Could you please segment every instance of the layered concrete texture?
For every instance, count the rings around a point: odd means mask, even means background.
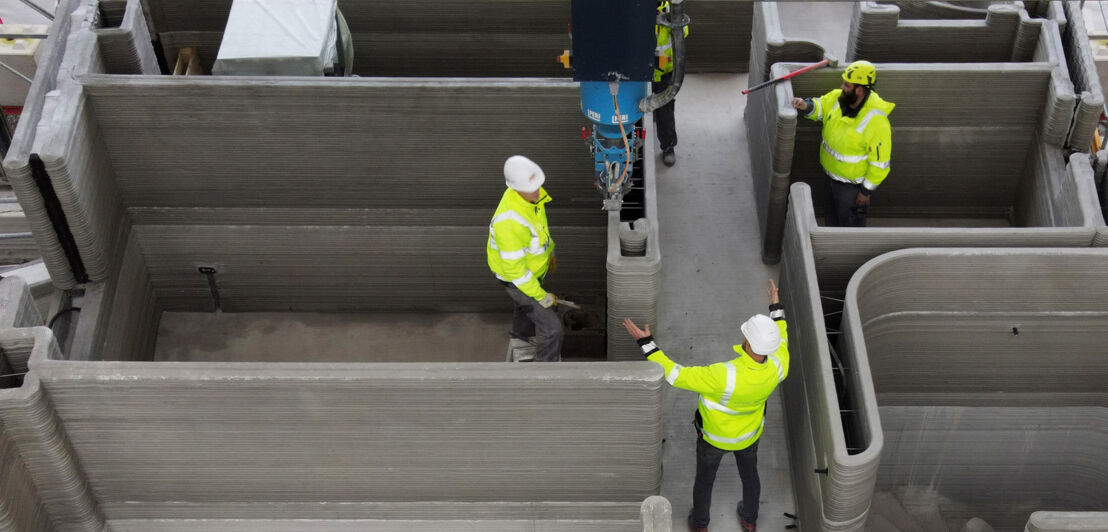
[[[141,0],[129,0],[121,6],[117,4],[102,4],[100,27],[93,30],[98,36],[99,51],[103,58],[106,71],[113,74],[161,74],[151,41],[151,37],[141,5]],[[114,8],[123,7],[121,12]]]
[[[362,76],[444,76],[483,77],[494,76],[567,77],[573,75],[554,59],[571,46],[567,30],[571,17],[569,0],[485,0],[461,4],[431,0],[405,1],[341,0],[338,5],[350,28],[354,43],[355,73]],[[753,3],[741,0],[703,0],[685,4],[693,25],[688,43],[689,69],[694,72],[746,72]],[[231,0],[207,0],[185,4],[169,0],[144,1],[150,12],[151,27],[168,58],[175,58],[180,47],[197,47],[205,71],[211,71],[231,5]],[[117,0],[103,4],[121,3]]]
[[[985,19],[943,20],[903,20],[899,7],[871,2],[856,3],[848,46],[847,60],[866,59],[875,62],[1025,62],[1035,60],[1042,25],[1057,25],[1060,33],[1058,57],[1067,73],[1074,93],[1074,109],[1064,134],[1066,146],[1079,151],[1088,151],[1104,101],[1079,7],[1071,6],[1063,2],[1052,2],[1053,9],[1072,21],[1057,24],[1053,21],[1033,17],[1018,4],[995,4],[988,6]]]
[[[881,96],[898,105],[890,117],[896,138],[892,173],[874,197],[870,210],[872,225],[878,225],[881,218],[891,218],[891,225],[906,225],[909,219],[990,219],[997,224],[1016,226],[1041,225],[1028,203],[1042,200],[1034,194],[1040,184],[1061,179],[1061,151],[1052,147],[1062,144],[1072,111],[1072,92],[1066,97],[1065,71],[1049,60],[1026,63],[952,64],[879,64]],[[763,233],[763,259],[771,263],[779,260],[789,185],[799,180],[812,184],[819,205],[824,205],[825,176],[818,162],[821,124],[800,118],[791,104],[792,97],[817,97],[840,84],[841,68],[817,70],[749,95],[746,120],[756,196]],[[930,87],[957,83],[962,88],[957,98],[947,98]],[[777,77],[804,65],[779,63],[772,67],[772,76]],[[1043,25],[1040,50],[1054,49],[1044,44],[1052,26]]]
[[[33,172],[42,170],[36,161],[36,168],[32,169],[32,149],[38,123],[42,115],[46,94],[56,88],[59,70],[64,54],[68,36],[72,26],[72,18],[68,16],[56,16],[50,27],[50,37],[41,44],[42,54],[21,115],[21,126],[16,129],[3,163],[5,172],[20,202],[42,257],[56,264],[64,264],[66,260],[64,251],[59,244],[56,233],[50,229],[50,222],[43,197],[33,177]],[[57,14],[71,13],[81,0],[65,0],[59,4]],[[73,283],[72,273],[59,271],[63,276],[55,279],[63,283]]]
[[[1100,532],[1108,531],[1108,512],[1069,512],[1039,511],[1033,513],[1026,524],[1025,532],[1075,532],[1079,531]]]
[[[1089,194],[1092,179],[1086,156],[1074,155],[1064,175],[1069,185],[1058,187],[1066,192],[1048,195],[1054,207],[1085,205],[1086,225],[1071,227],[1005,228],[909,227],[840,228],[818,226],[809,187],[801,182],[792,186],[781,273],[782,298],[790,312],[790,344],[795,356],[805,361],[783,386],[790,433],[790,448],[799,510],[809,521],[822,520],[831,529],[856,527],[864,516],[884,443],[882,424],[864,360],[850,359],[836,342],[839,332],[837,305],[856,270],[867,261],[886,252],[913,247],[1042,247],[1049,246],[1090,247],[1102,222]],[[809,473],[826,468],[827,474]]]
[[[639,240],[638,250],[622,251],[620,222],[597,209],[598,198],[576,134],[582,123],[576,85],[567,81],[536,79],[435,80],[357,79],[252,80],[107,75],[97,45],[106,30],[93,30],[87,16],[83,26],[72,33],[56,96],[48,102],[49,120],[40,121],[30,154],[11,165],[26,170],[19,178],[36,233],[45,233],[45,260],[58,287],[71,288],[84,279],[112,284],[106,297],[140,297],[128,306],[140,320],[124,319],[125,327],[149,330],[159,311],[303,311],[399,311],[474,312],[502,311],[506,300],[485,267],[484,246],[489,214],[502,191],[500,161],[513,153],[526,153],[545,167],[551,197],[550,219],[562,270],[546,281],[554,292],[573,300],[604,304],[621,315],[652,322],[656,312],[658,257],[652,183],[644,171],[647,222],[627,233]],[[136,350],[150,351],[151,333],[125,333]],[[632,347],[620,345],[612,358],[637,358]],[[119,276],[111,264],[127,265],[142,275]],[[220,162],[196,172],[197,157]],[[124,22],[140,10],[134,2],[126,7]]]
[[[1108,511],[1108,475],[1102,453],[1108,446],[1108,366],[1102,354],[1106,342],[1108,251],[1096,249],[980,249],[973,250],[931,249],[902,250],[879,256],[858,270],[847,289],[838,352],[846,364],[857,364],[861,378],[871,377],[885,439],[876,481],[880,487],[917,490],[951,501],[949,505],[974,507],[975,513],[1000,530],[1022,527],[1033,509]]]
[[[108,519],[367,519],[391,509],[415,519],[423,502],[505,503],[504,515],[526,514],[525,504],[562,501],[564,511],[589,516],[595,503],[634,503],[657,491],[659,481],[661,370],[646,364],[565,364],[543,367],[495,364],[272,364],[99,362],[93,363],[35,359],[31,366],[41,377],[98,504]],[[94,413],[93,404],[112,404],[114,408]]]
[[[793,486],[799,521],[816,530],[862,530],[871,501],[878,463],[882,450],[884,438],[867,367],[842,358],[828,338],[823,301],[811,240],[803,237],[807,224],[803,214],[804,202],[798,208],[795,200],[787,222],[784,255],[780,271],[780,290],[782,303],[789,310],[789,333],[790,352],[797,362],[789,377],[781,384],[786,415]],[[796,188],[807,191],[804,184],[796,184]]]
[[[4,367],[22,375],[6,380],[0,394],[0,439],[6,456],[0,515],[17,530],[537,530],[564,531],[589,529],[668,532],[672,517],[667,502],[655,496],[660,480],[662,373],[656,365],[571,363],[542,366],[491,364],[283,364],[87,362],[65,361],[49,328],[12,328],[7,322],[0,335]],[[0,290],[27,315],[36,313],[25,283],[16,278],[0,281]]]

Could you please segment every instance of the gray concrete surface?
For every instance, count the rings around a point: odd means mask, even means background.
[[[677,165],[671,168],[658,164],[657,181],[661,244],[664,250],[659,324],[650,324],[660,346],[675,360],[684,365],[703,365],[732,358],[731,346],[742,341],[739,324],[754,313],[766,312],[766,279],[777,277],[776,268],[761,264],[749,160],[746,151],[734,148],[746,142],[742,118],[745,102],[739,91],[746,86],[746,75],[695,75],[687,77],[675,107],[678,134]],[[695,471],[695,434],[691,425],[697,394],[671,388],[665,399],[665,436],[662,493],[673,504],[674,530],[683,530],[692,502],[692,488]],[[780,530],[792,521],[783,517],[782,512],[795,513],[785,441],[783,414],[778,390],[768,403],[766,427],[758,451],[762,490],[759,530]],[[736,507],[742,491],[733,459],[723,459],[713,493],[711,530],[738,530]]]
[[[507,348],[508,338],[506,332],[511,320],[511,314],[483,313],[418,314],[313,313],[279,312],[227,313],[163,312],[154,354],[154,361],[221,362],[502,362]]]

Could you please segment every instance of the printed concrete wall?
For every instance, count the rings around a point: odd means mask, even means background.
[[[80,4],[80,0],[65,0],[58,6],[57,15],[49,30],[50,37],[42,45],[42,55],[21,116],[22,127],[18,127],[13,135],[12,142],[3,162],[5,173],[18,197],[41,254],[47,263],[54,265],[55,273],[54,280],[62,286],[71,286],[75,284],[72,272],[68,269],[65,253],[51,224],[42,193],[35,181],[31,155],[37,128],[33,127],[42,117],[46,94],[56,88],[59,77],[59,70],[68,41],[65,37],[69,35],[73,22],[71,17],[61,15],[71,13]],[[37,169],[41,171],[41,166],[36,163]]]
[[[1062,2],[1044,3],[1054,20],[1034,18],[1018,4],[995,4],[988,6],[986,18],[978,20],[903,20],[899,7],[871,2],[863,2],[856,5],[849,43],[848,60],[865,59],[877,62],[1023,62],[1032,60],[1034,55],[1045,56],[1036,50],[1040,26],[1057,24],[1060,36],[1058,58],[1062,59],[1075,95],[1074,110],[1065,134],[1066,147],[1080,151],[1088,151],[1104,101],[1079,7]],[[1034,15],[1036,6],[1028,6]]]
[[[32,327],[0,330],[0,351],[6,364],[26,375],[0,392],[0,446],[9,458],[0,487],[0,517],[20,530],[100,531],[121,530],[393,530],[410,524],[412,530],[579,530],[582,525],[607,530],[668,532],[672,516],[665,499],[649,498],[660,486],[662,373],[651,364],[561,364],[544,368],[502,364],[160,364],[137,362],[78,362],[63,360],[50,329]]]
[[[83,532],[102,532],[105,528],[104,518],[98,509],[51,402],[35,371],[22,376],[22,381],[0,390],[0,439],[8,440],[14,447],[22,463],[13,463],[8,471],[13,477],[5,477],[4,506],[12,511],[10,518],[27,527],[13,530],[49,530]],[[52,332],[44,327],[0,330],[0,348],[14,370],[25,373],[28,369],[28,359],[34,358],[37,352],[41,356],[60,356]],[[28,477],[35,490],[28,487]]]
[[[776,2],[753,2],[754,14],[752,31],[748,85],[752,86],[767,79],[772,65],[779,62],[808,63],[818,62],[826,58],[834,63],[838,60],[827,52],[821,44],[783,35],[780,22],[779,13]]]
[[[840,353],[844,359],[868,360],[886,439],[877,481],[885,489],[925,490],[960,504],[982,509],[975,513],[1000,529],[1023,526],[1032,508],[1108,511],[1108,474],[1101,456],[1108,445],[1108,364],[1102,355],[1108,332],[1108,251],[1089,249],[978,249],[972,250],[918,249],[892,252],[868,262],[852,277],[845,300]],[[937,373],[936,368],[958,368]]]
[[[814,220],[810,202],[796,201],[797,192],[807,193],[807,185],[796,184],[785,230],[784,253],[780,276],[782,304],[790,311],[790,351],[798,369],[782,384],[789,438],[789,447],[793,486],[800,521],[822,530],[861,530],[869,508],[884,440],[880,419],[865,361],[848,360],[829,343],[822,297],[811,240],[805,236]],[[848,418],[851,426],[844,425],[843,410],[854,411]]]
[[[18,420],[14,422],[6,415],[0,418],[0,530],[7,532],[43,532],[55,530],[43,499],[35,487],[32,473],[20,452],[20,443],[26,444],[28,437],[20,431],[27,427]],[[36,385],[25,376],[34,340],[28,338],[24,331],[6,330],[0,333],[0,381],[0,411],[5,411],[13,405],[23,404],[26,399],[26,392],[19,389],[26,384],[29,388]],[[28,286],[21,278],[13,277],[0,280],[0,328],[24,327],[41,322]]]
[[[567,30],[571,17],[569,0],[486,0],[462,3],[427,0],[340,0],[339,7],[349,25],[354,43],[354,72],[362,76],[507,77],[568,77],[573,75],[554,60],[571,45]],[[692,22],[687,54],[690,72],[746,72],[752,19],[752,2],[740,0],[702,0],[685,4]],[[150,11],[151,29],[158,35],[166,56],[172,61],[181,47],[197,45],[205,71],[209,71],[216,57],[231,4],[230,0],[206,0],[184,4],[174,1],[152,0],[145,3]]]
[[[141,5],[141,0],[129,0],[123,5],[124,10],[117,14],[110,9],[102,13],[100,29],[92,30],[97,34],[100,54],[103,58],[106,72],[113,74],[160,74],[160,70],[154,50],[151,44],[151,37]]]
[[[85,363],[39,359],[42,378],[95,496],[109,518],[157,518],[171,501],[177,516],[202,519],[232,503],[244,507],[241,514],[265,510],[270,518],[342,518],[362,503],[599,501],[636,502],[658,490],[660,477],[662,372],[642,363],[610,364],[568,363],[546,368],[498,364],[172,364],[117,362]],[[112,410],[92,407],[112,403]]]
[[[1074,84],[1074,92],[1078,100],[1067,146],[1078,151],[1089,152],[1098,121],[1104,106],[1104,95],[1097,71],[1079,2],[1060,2],[1064,8],[1064,12],[1068,22],[1064,28],[1061,35],[1071,79]]]
[[[966,19],[905,20],[901,8],[893,5],[870,2],[858,2],[855,6],[848,46],[847,61],[862,59],[877,63],[898,62],[976,63],[993,62],[1025,62],[1031,60],[1042,21],[1031,17],[1017,4],[993,4],[986,7],[986,17]]]
[[[901,228],[856,228],[818,227],[809,186],[798,182],[792,186],[784,242],[784,257],[781,270],[782,300],[790,312],[790,342],[794,356],[803,362],[801,371],[783,385],[790,437],[790,456],[793,461],[793,483],[802,520],[822,522],[830,529],[853,529],[864,516],[876,478],[876,469],[886,441],[867,361],[858,358],[838,343],[837,304],[856,270],[872,258],[893,250],[915,247],[1087,247],[1093,244],[1098,227],[992,228],[907,227]],[[1086,156],[1074,155],[1065,175],[1067,180],[1092,183]],[[1060,202],[1081,205],[1080,198],[1067,197]],[[839,410],[855,411],[845,421]],[[1085,212],[1099,213],[1090,207]],[[826,468],[827,473],[812,473]]]
[[[898,104],[891,117],[896,141],[893,171],[871,206],[871,217],[1006,217],[1013,213],[1016,224],[1029,215],[1013,211],[1019,208],[1020,184],[1035,180],[1042,164],[1028,166],[1026,158],[1040,149],[1037,138],[1054,146],[1064,140],[1064,130],[1052,116],[1052,111],[1072,107],[1072,97],[1058,99],[1058,68],[1048,61],[1027,63],[973,64],[881,65],[881,96]],[[779,84],[748,99],[747,124],[756,199],[763,230],[763,260],[773,263],[779,260],[779,247],[785,220],[788,184],[802,179],[814,185],[821,205],[825,178],[818,162],[820,124],[801,119],[791,105],[793,95],[816,97],[839,85],[840,69],[821,69]],[[967,83],[954,103],[926,87],[955,80]],[[779,63],[773,66],[773,76],[782,75],[802,65]]]
[[[1103,532],[1108,531],[1108,512],[1063,512],[1039,511],[1033,513],[1027,521],[1025,532]]]

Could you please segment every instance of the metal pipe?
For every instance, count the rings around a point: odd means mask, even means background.
[[[52,21],[55,17],[53,15],[30,0],[19,0],[24,4],[41,15]]]
[[[33,80],[17,70],[6,64],[0,61],[0,66],[16,75],[24,80],[29,83],[33,83]]]
[[[0,39],[44,39],[48,38],[48,34],[31,34],[9,33],[0,33]]]
[[[33,234],[30,232],[16,232],[12,233],[0,233],[0,240],[10,240],[24,238],[32,238]]]
[[[685,52],[684,29],[688,24],[690,19],[683,11],[683,0],[670,0],[670,10],[668,20],[663,13],[658,15],[657,24],[670,28],[670,37],[673,48],[674,67],[672,80],[669,86],[662,92],[646,97],[639,101],[638,106],[639,110],[645,113],[649,113],[666,105],[673,101],[681,87],[685,71]]]

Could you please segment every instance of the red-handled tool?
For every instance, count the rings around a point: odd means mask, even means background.
[[[825,59],[819,62],[797,70],[777,78],[765,81],[749,88],[742,90],[742,94],[745,95],[781,81],[786,80],[809,71],[823,67],[830,64],[830,59]]]

